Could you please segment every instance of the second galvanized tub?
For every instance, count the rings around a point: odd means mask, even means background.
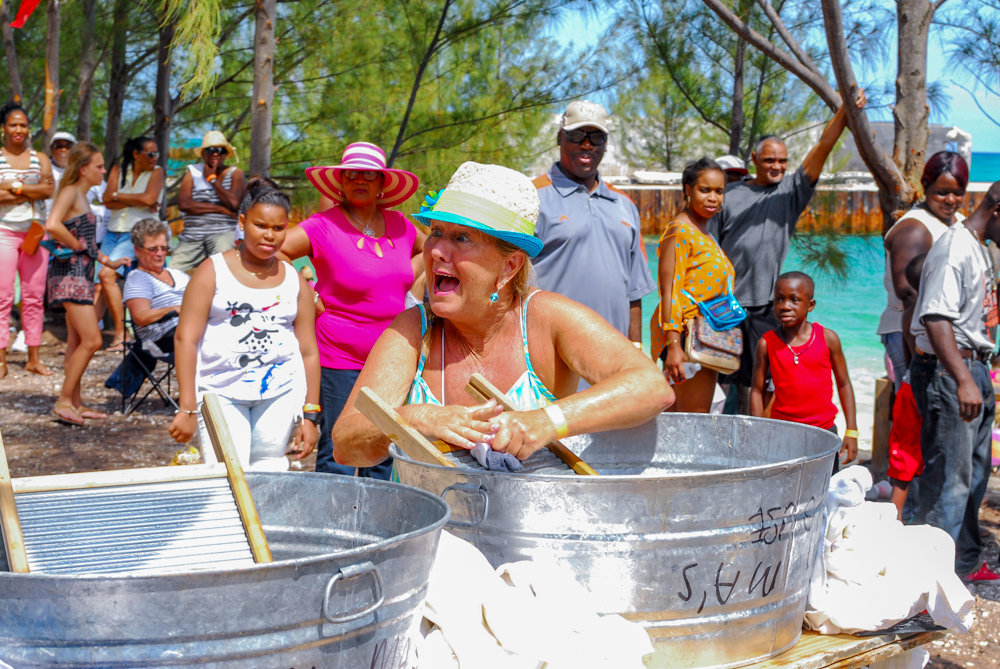
[[[528,474],[498,474],[415,463],[393,447],[400,481],[445,497],[454,511],[448,530],[476,545],[494,566],[523,559],[553,559],[570,571],[593,593],[602,612],[619,613],[646,626],[657,652],[649,666],[688,667],[735,667],[770,657],[790,648],[800,636],[810,574],[822,532],[822,510],[840,438],[824,430],[786,422],[731,416],[665,414],[638,428],[580,436],[565,443],[600,473],[599,477],[546,474],[544,470]]]
[[[417,626],[441,529],[448,518],[448,505],[424,491],[384,482],[323,474],[248,472],[246,476],[275,561],[246,568],[157,575],[82,576],[9,573],[0,550],[0,659],[15,667],[131,668],[162,667],[314,669],[404,666]]]

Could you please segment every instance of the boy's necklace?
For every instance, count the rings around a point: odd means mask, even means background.
[[[796,352],[789,343],[785,342],[786,346],[793,356],[793,361],[795,365],[799,365],[799,358],[812,344],[815,338],[816,331],[814,326],[811,330],[811,334],[809,339],[800,351]]]

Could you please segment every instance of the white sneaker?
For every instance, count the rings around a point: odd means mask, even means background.
[[[11,347],[11,352],[25,353],[29,350],[25,342],[25,338],[24,331],[22,330],[17,333],[17,334]]]

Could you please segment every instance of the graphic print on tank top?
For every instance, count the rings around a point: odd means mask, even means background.
[[[282,304],[278,301],[258,309],[248,302],[229,302],[230,318],[228,323],[231,327],[240,328],[236,341],[241,347],[235,351],[235,362],[241,368],[252,366],[265,366],[269,364],[274,343],[273,335],[277,334],[280,326],[275,328],[277,317],[266,312]],[[262,381],[262,393],[266,392],[267,375]]]

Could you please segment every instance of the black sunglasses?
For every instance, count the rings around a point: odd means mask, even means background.
[[[225,154],[229,151],[224,147],[220,147],[217,146],[213,147],[208,147],[204,149],[204,153],[208,155],[218,155]]]
[[[142,152],[143,154],[149,158],[154,160],[158,158],[159,154],[159,152]]]
[[[356,180],[360,174],[366,181],[374,181],[380,176],[381,172],[374,170],[367,170],[363,171],[355,170],[343,170],[343,177],[350,180]]]
[[[581,144],[585,139],[589,139],[590,143],[594,146],[601,146],[607,143],[608,138],[608,134],[599,130],[586,131],[577,129],[563,132],[564,137],[570,142],[576,144]]]

